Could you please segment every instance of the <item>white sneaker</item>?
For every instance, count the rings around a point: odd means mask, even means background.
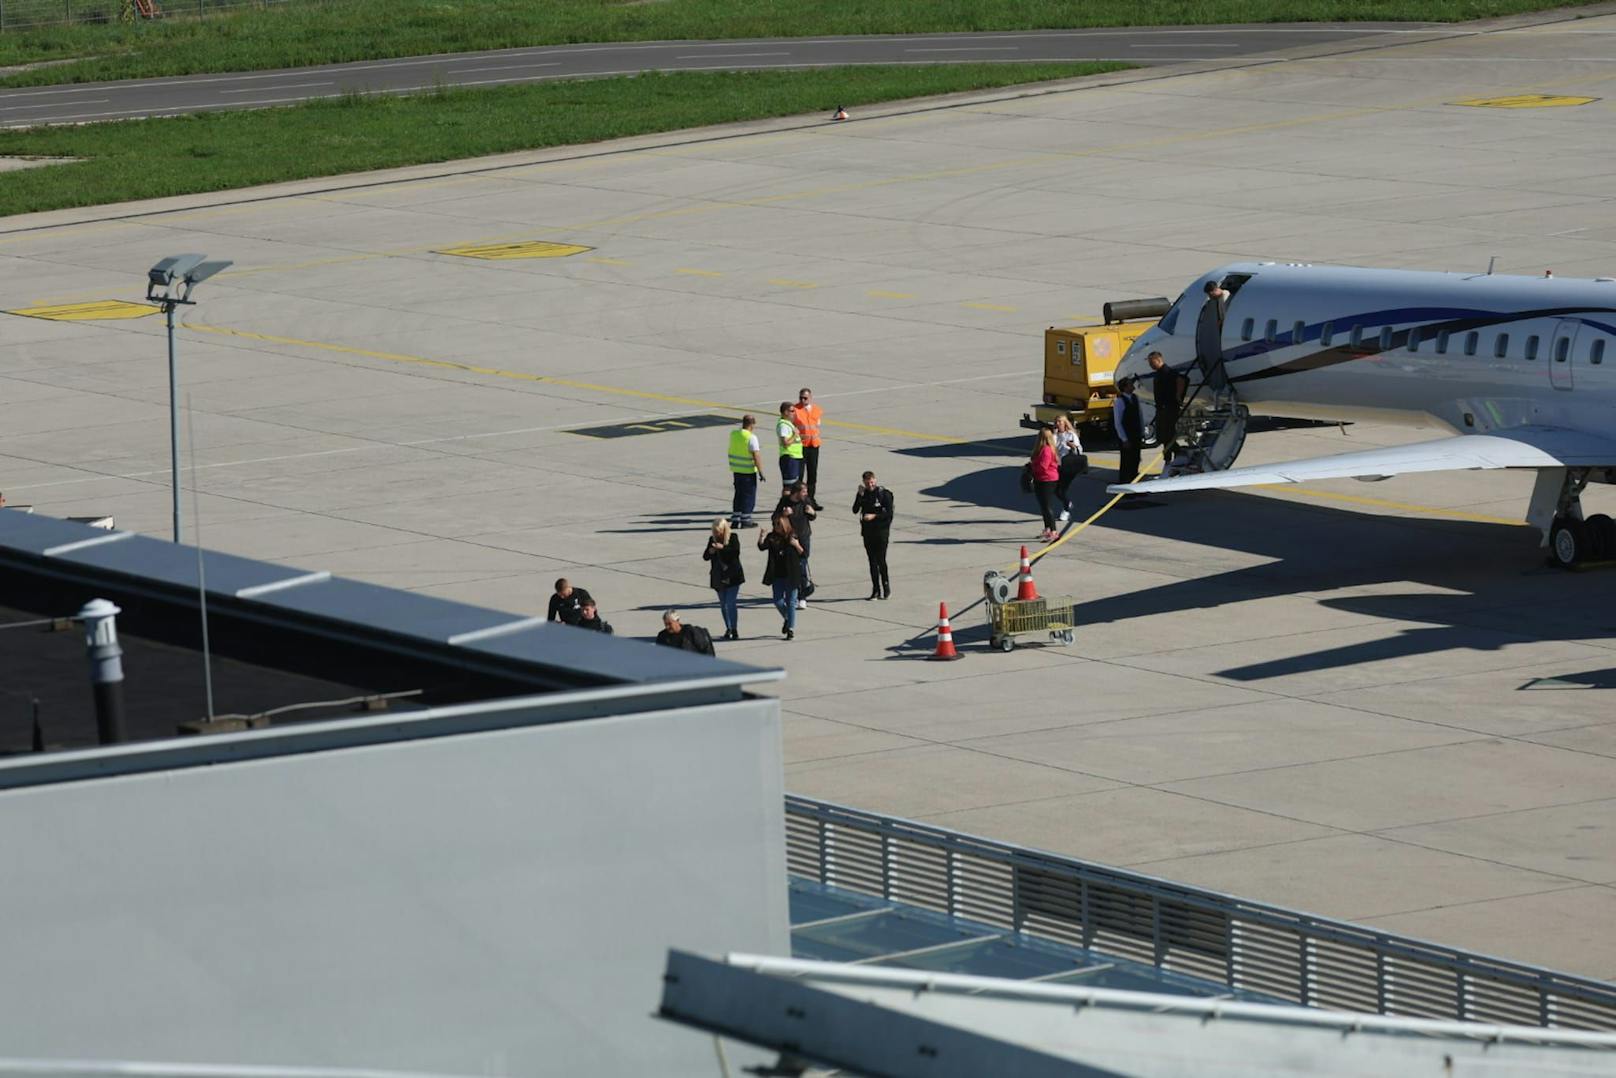
[[[1059,523],[1067,523],[1070,519],[1070,514],[1069,510],[1063,510],[1059,515],[1057,519]]]
[[[803,599],[798,599],[796,606],[797,609],[806,609],[808,605],[807,600]]]

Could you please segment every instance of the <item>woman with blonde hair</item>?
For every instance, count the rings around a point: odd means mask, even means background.
[[[1086,460],[1077,431],[1069,416],[1061,415],[1055,421],[1055,445],[1058,467],[1058,480],[1054,494],[1061,509],[1056,524],[1066,524],[1070,518],[1070,505],[1069,488],[1076,476],[1086,471]]]
[[[1031,478],[1043,518],[1044,528],[1040,536],[1041,541],[1049,541],[1057,537],[1055,509],[1055,489],[1059,480],[1059,470],[1055,431],[1049,427],[1043,427],[1039,432],[1038,439],[1030,461]]]
[[[741,550],[738,536],[733,534],[728,518],[718,518],[713,522],[710,536],[703,552],[703,559],[709,562],[709,575],[710,585],[717,595],[725,629],[722,639],[738,641],[738,593],[745,576],[741,561]]]

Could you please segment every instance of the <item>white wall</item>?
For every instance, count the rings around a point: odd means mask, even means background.
[[[0,1041],[7,1055],[376,1067],[510,1075],[713,1074],[712,1042],[653,1019],[667,947],[789,954],[778,704],[758,699],[671,712],[555,724],[0,791]]]

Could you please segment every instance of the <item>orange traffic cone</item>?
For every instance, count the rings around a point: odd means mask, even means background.
[[[848,114],[844,107],[840,106],[839,105],[833,117],[833,121],[844,121],[848,119]]]
[[[1020,568],[1018,574],[1019,584],[1017,596],[1017,601],[1033,601],[1039,598],[1032,572],[1027,546],[1021,546]]]
[[[953,642],[951,628],[945,603],[940,603],[937,630],[938,639],[936,649],[930,660],[954,660],[960,657]]]

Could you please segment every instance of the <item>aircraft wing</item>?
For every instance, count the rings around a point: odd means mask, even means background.
[[[1408,473],[1459,470],[1574,467],[1616,465],[1616,440],[1565,428],[1521,427],[1488,434],[1458,435],[1420,443],[1287,462],[1154,479],[1108,486],[1110,493],[1149,493],[1293,483],[1335,478],[1377,480]]]

